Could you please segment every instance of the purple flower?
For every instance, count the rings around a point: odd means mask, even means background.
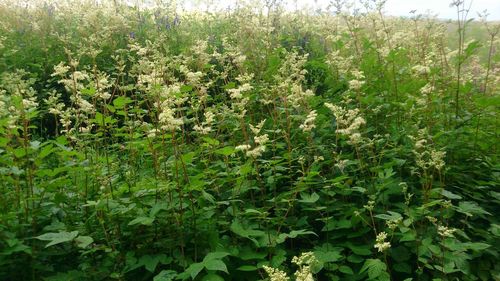
[[[180,24],[180,20],[178,16],[179,15],[176,15],[173,21],[173,25],[176,26],[178,26]]]

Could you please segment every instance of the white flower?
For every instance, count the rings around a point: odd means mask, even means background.
[[[363,85],[364,85],[365,81],[362,81],[354,79],[355,80],[351,80],[347,83],[349,84],[349,88],[350,90],[359,91]]]
[[[377,235],[376,239],[376,243],[373,248],[377,248],[379,252],[383,252],[391,247],[391,246],[390,242],[386,242],[385,240],[387,239],[387,233],[383,232],[381,232]]]
[[[455,229],[446,227],[441,225],[442,226],[438,226],[438,234],[443,237],[454,237],[453,233],[457,230]]]
[[[302,131],[305,132],[309,132],[314,128],[317,126],[314,123],[317,116],[316,110],[312,110],[308,115],[303,123],[303,124],[300,125],[300,129],[304,130]]]
[[[60,63],[54,66],[54,72],[50,75],[53,77],[55,76],[59,76],[64,77],[67,72],[69,71],[70,67],[64,64],[64,62],[60,62]]]
[[[263,268],[269,276],[270,280],[271,281],[288,281],[289,279],[289,278],[286,274],[286,273],[278,269],[273,268],[265,265]]]
[[[246,144],[242,145],[239,145],[235,147],[235,150],[238,151],[248,151],[251,147],[250,145]]]

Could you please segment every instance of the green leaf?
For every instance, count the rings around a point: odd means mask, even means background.
[[[443,189],[441,193],[444,196],[450,199],[455,199],[459,200],[463,198],[462,197],[449,191]]]
[[[162,210],[167,210],[169,209],[169,205],[166,203],[155,203],[151,209],[150,211],[150,215],[148,215],[152,218],[156,217],[157,214]]]
[[[134,101],[128,97],[120,96],[113,100],[113,104],[115,108],[123,108],[126,104],[131,103]]]
[[[192,279],[195,279],[198,274],[203,270],[204,266],[204,264],[202,263],[193,263],[187,268],[185,272],[186,272],[190,275]]]
[[[224,252],[212,252],[210,253],[209,253],[204,257],[203,262],[206,262],[212,260],[219,260],[229,255],[230,255],[230,253]]]
[[[221,260],[215,259],[211,259],[213,260],[204,261],[203,263],[205,267],[209,270],[219,271],[223,271],[227,273],[228,273],[227,267],[226,267],[225,263]]]
[[[104,119],[103,115],[99,112],[96,112],[95,115],[95,120],[97,124],[102,125],[104,124]]]
[[[486,249],[492,246],[490,245],[485,243],[477,242],[466,242],[468,243],[463,243],[464,247],[465,247],[472,250],[477,251],[481,251]]]
[[[243,271],[253,271],[258,270],[258,267],[251,265],[245,265],[241,266],[237,268],[236,269],[236,270]]]
[[[129,226],[138,224],[145,225],[150,225],[154,222],[154,218],[148,217],[138,217],[128,223]]]
[[[193,159],[196,154],[195,152],[190,152],[188,153],[187,153],[183,155],[182,154],[182,159],[184,163],[188,164],[192,163]]]
[[[75,242],[76,242],[78,247],[81,248],[85,248],[90,245],[90,244],[94,242],[93,238],[89,236],[77,236],[79,237],[75,238]]]
[[[177,276],[177,272],[172,270],[163,270],[153,278],[153,281],[172,281]]]
[[[354,273],[350,267],[348,266],[343,265],[339,267],[339,271],[346,274],[353,275]]]
[[[44,158],[50,154],[55,150],[53,150],[53,146],[54,145],[50,144],[48,145],[47,145],[42,149],[38,155],[39,160]]]
[[[302,229],[304,230],[294,230],[287,234],[285,233],[280,234],[276,240],[277,243],[282,243],[288,238],[296,238],[297,236],[306,235],[312,235],[310,234],[317,236],[317,234],[311,231],[309,231]]]
[[[227,146],[216,150],[215,153],[226,156],[230,156],[231,154],[235,153],[236,150],[235,149],[233,146]]]
[[[215,273],[210,273],[206,275],[200,280],[203,281],[224,281],[224,278],[219,275],[218,275]]]
[[[492,215],[481,207],[475,202],[469,201],[461,201],[456,209],[459,212],[464,214],[468,216],[479,215]]]
[[[78,235],[78,231],[67,232],[63,231],[64,232],[54,233],[48,233],[35,237],[37,239],[45,241],[50,241],[45,247],[45,248],[58,244],[71,241],[77,237]]]
[[[166,264],[170,263],[172,259],[167,257],[165,254],[160,254],[158,255],[146,255],[142,256],[139,260],[139,265],[144,265],[144,266],[148,271],[153,272],[154,272],[158,264],[159,263]]]
[[[304,203],[315,203],[321,197],[315,192],[311,193],[313,194],[303,193],[301,195],[302,200],[298,200],[299,202]]]
[[[387,268],[386,264],[379,259],[367,259],[364,264],[360,271],[360,273],[362,273],[366,271],[368,272],[369,279],[375,279],[382,275],[382,273],[386,271]]]

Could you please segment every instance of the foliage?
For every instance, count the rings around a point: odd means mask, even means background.
[[[473,24],[480,40],[468,41],[468,22],[459,7],[458,35],[448,33],[448,24],[431,17],[395,18],[383,16],[383,1],[365,1],[366,13],[335,1],[328,11],[286,11],[280,1],[242,5],[227,11],[184,12],[173,2],[160,1],[151,7],[130,6],[118,1],[78,1],[42,1],[24,5],[10,0],[0,4],[0,280],[259,280],[269,278],[276,280],[444,280],[499,280],[498,245],[500,237],[499,207],[500,165],[498,161],[498,116],[500,85],[497,27],[488,22]],[[458,8],[464,1],[454,1]]]

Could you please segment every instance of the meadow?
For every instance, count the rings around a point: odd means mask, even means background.
[[[499,117],[500,95],[500,24],[469,13],[469,1],[452,1],[449,8],[457,11],[457,20],[447,21],[415,13],[408,17],[385,16],[383,0],[366,0],[355,6],[343,0],[333,1],[327,10],[287,9],[282,1],[241,1],[231,9],[184,10],[176,1],[157,1],[150,5],[127,4],[123,1],[26,1],[4,0],[0,2],[0,280],[200,280],[204,281],[237,280],[305,281],[322,280],[499,280],[500,208]]]

